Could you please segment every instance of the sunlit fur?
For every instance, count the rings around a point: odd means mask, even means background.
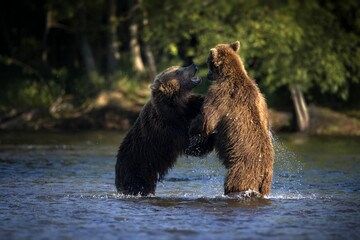
[[[202,115],[198,116],[196,120],[198,129],[192,125],[191,135],[199,133],[205,138],[215,132],[216,138],[215,148],[219,157],[223,162],[226,168],[228,169],[224,185],[224,192],[227,194],[246,191],[250,189],[258,192],[265,196],[269,195],[273,173],[274,152],[270,133],[267,107],[264,97],[260,92],[256,83],[248,76],[241,59],[236,52],[240,47],[239,41],[232,44],[219,44],[210,51],[208,63],[209,67],[209,71],[208,76],[214,79],[217,82],[211,86],[205,99],[202,111]],[[203,121],[199,125],[199,119]]]

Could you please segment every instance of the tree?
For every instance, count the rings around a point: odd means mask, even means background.
[[[130,41],[130,49],[133,63],[133,67],[135,71],[140,73],[145,71],[145,69],[144,64],[142,60],[141,53],[141,49],[139,41],[139,25],[137,21],[137,14],[139,14],[138,10],[142,1],[143,0],[128,0],[129,8],[129,15],[130,19],[129,23]]]
[[[301,1],[290,1],[286,4],[280,1],[273,1],[267,4],[259,4],[251,14],[244,14],[240,20],[241,24],[237,26],[241,35],[246,36],[247,58],[250,62],[253,60],[258,61],[253,70],[254,75],[262,79],[265,86],[274,91],[286,85],[292,93],[299,130],[305,130],[308,125],[308,115],[303,93],[310,95],[310,90],[316,88],[325,93],[335,94],[345,100],[348,95],[348,84],[352,81],[358,81],[357,78],[350,78],[349,68],[360,69],[359,61],[355,62],[346,61],[347,58],[353,55],[353,50],[359,47],[359,37],[348,33],[341,27],[341,22],[338,17],[331,12],[318,1],[305,2]],[[243,3],[243,9],[248,9],[247,3]]]
[[[117,35],[118,19],[116,13],[117,5],[117,1],[115,0],[106,0],[106,34],[106,67],[107,75],[110,75],[114,73],[117,67],[117,60],[119,60],[120,56],[120,54],[118,50]]]
[[[152,49],[151,49],[150,45],[146,39],[144,39],[144,44],[143,42],[145,54],[149,71],[149,75],[150,79],[155,79],[155,78],[157,74],[157,69],[155,60]],[[147,29],[149,24],[148,15],[146,11],[146,9],[142,9],[143,13],[143,29]]]
[[[79,28],[80,28],[78,32],[81,52],[87,76],[89,76],[89,77],[96,71],[96,67],[95,60],[94,58],[92,49],[89,43],[86,30],[87,30],[86,8],[87,7],[83,3],[78,10],[77,14],[79,19]]]
[[[105,82],[105,78],[118,71],[121,76],[127,76],[131,69],[140,72],[147,71],[153,79],[159,66],[165,67],[171,64],[187,64],[193,61],[205,71],[207,58],[209,49],[217,44],[240,40],[242,47],[240,51],[249,72],[271,97],[281,89],[288,89],[288,95],[292,97],[300,129],[306,129],[308,116],[305,102],[317,102],[320,96],[329,96],[344,103],[358,102],[360,75],[360,25],[358,19],[360,12],[360,2],[354,0],[332,1],[318,0],[312,1],[290,0],[254,1],[238,0],[218,1],[214,0],[200,1],[145,0],[127,1],[108,0],[80,1],[40,1],[35,4],[29,0],[1,1],[0,13],[0,73],[12,75],[9,81],[1,81],[0,96],[20,96],[20,89],[31,86],[48,95],[34,71],[40,74],[48,86],[54,90],[54,95],[69,94],[88,96],[90,91],[95,93],[105,86],[109,87],[112,82]],[[12,66],[16,62],[21,63],[23,75],[18,77],[18,70],[7,66]],[[19,18],[9,13],[17,11],[24,18]],[[15,77],[26,78],[26,81],[14,81]],[[34,69],[30,75],[26,69]],[[119,60],[120,53],[123,57]]]

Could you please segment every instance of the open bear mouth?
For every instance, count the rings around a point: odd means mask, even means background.
[[[197,85],[200,84],[201,80],[201,78],[196,76],[195,76],[190,79],[193,83]]]

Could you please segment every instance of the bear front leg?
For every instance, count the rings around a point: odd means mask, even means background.
[[[204,157],[208,154],[213,151],[216,139],[216,134],[210,134],[207,138],[203,137],[202,132],[203,121],[203,117],[202,115],[198,115],[192,122],[189,131],[190,138],[189,142],[189,146],[187,147],[185,151],[186,155],[194,156],[199,157]]]
[[[200,157],[204,157],[208,154],[213,151],[216,139],[216,135],[215,134],[211,134],[208,138],[205,139],[200,135],[190,137],[189,145],[185,150],[185,154],[191,156]]]
[[[219,120],[221,116],[221,112],[220,112],[212,105],[205,101],[202,110],[202,114],[200,114],[195,118],[193,120],[190,126],[189,132],[190,138],[190,146],[184,151],[188,155],[195,156],[199,157],[204,156],[213,150],[215,144],[216,138],[215,130]]]
[[[190,137],[196,136],[198,135],[202,135],[203,121],[203,116],[204,115],[200,114],[196,116],[192,121],[189,128],[189,133]]]
[[[200,114],[202,106],[204,102],[204,96],[202,95],[197,95],[193,94],[192,96],[191,94],[188,100],[186,112],[189,119],[193,119]]]
[[[221,104],[214,103],[208,104],[210,103],[205,102],[202,110],[203,114],[203,118],[202,133],[201,133],[204,138],[206,138],[210,135],[214,133],[219,122],[222,118],[224,114],[223,113],[222,108],[218,107]]]

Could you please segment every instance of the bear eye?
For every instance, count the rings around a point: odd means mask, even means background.
[[[181,75],[181,71],[177,70],[175,72],[176,77],[177,76]]]

